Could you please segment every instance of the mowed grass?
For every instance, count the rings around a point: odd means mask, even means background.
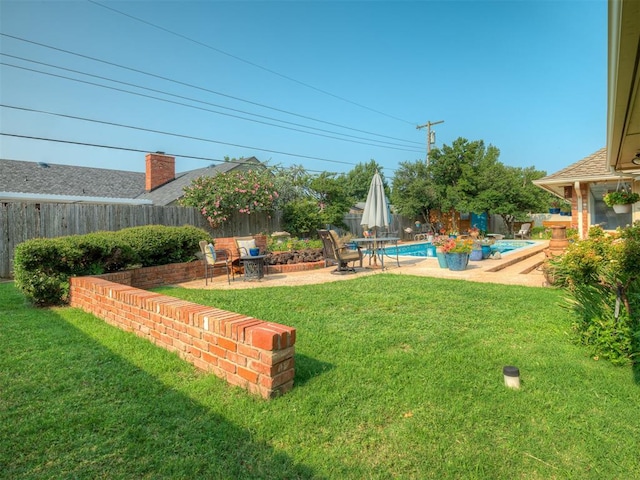
[[[73,308],[39,309],[30,308],[12,284],[0,284],[0,478],[64,478],[381,479],[396,478],[577,479],[640,478],[640,383],[631,370],[591,359],[585,349],[572,343],[569,312],[560,306],[562,293],[554,290],[382,274],[330,284],[228,291],[211,291],[162,288],[162,293],[297,327],[295,389],[281,398],[266,402],[200,371],[173,355]],[[504,387],[502,368],[506,364],[520,367],[522,388],[516,391]]]

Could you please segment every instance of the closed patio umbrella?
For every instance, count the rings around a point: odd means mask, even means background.
[[[361,224],[374,231],[374,239],[377,238],[378,228],[388,228],[389,224],[389,208],[387,203],[382,180],[377,170],[372,179],[365,204]],[[377,247],[374,240],[374,252]],[[376,261],[376,255],[373,260]]]

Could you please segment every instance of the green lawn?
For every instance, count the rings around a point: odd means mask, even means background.
[[[331,284],[227,291],[200,291],[165,287],[160,292],[297,327],[295,388],[288,395],[267,402],[195,369],[175,356],[73,308],[33,309],[10,283],[0,284],[0,478],[141,478],[284,479],[305,478],[348,479],[428,478],[545,479],[640,479],[640,379],[631,370],[591,359],[585,349],[572,343],[569,312],[560,306],[562,293],[551,289],[506,286],[428,278],[380,274]],[[522,388],[517,391],[504,388],[502,366],[513,365],[520,367]]]

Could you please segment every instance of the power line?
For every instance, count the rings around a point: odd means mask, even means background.
[[[313,129],[312,127],[270,117],[224,106],[185,96],[174,94],[168,92],[121,81],[98,75],[91,74],[75,70],[0,52],[1,55],[45,66],[111,82],[134,87],[139,89],[216,107],[265,119],[279,122],[304,128]],[[399,147],[408,147],[404,145],[362,137],[316,128],[319,131],[356,139],[378,142],[377,144],[356,141],[304,130],[274,124],[240,116],[208,109],[201,109],[209,112],[276,127],[327,138],[361,144],[404,151],[417,152],[418,150],[390,147],[383,144]],[[21,69],[45,75],[55,76],[55,77],[109,89],[114,89],[121,92],[167,102],[168,100],[122,89],[116,89],[112,87],[52,73],[11,64],[0,61],[0,65]],[[183,106],[198,108],[181,102],[170,102]]]
[[[98,120],[52,112],[50,112],[22,107],[0,104],[1,107],[28,112],[44,114],[48,115],[106,125],[146,132],[205,142],[256,150],[272,153],[333,163],[349,165],[356,165],[355,163],[304,155],[244,145],[192,136],[139,127]]]
[[[407,143],[420,144],[417,142],[398,138],[382,134],[359,129],[323,120],[270,106],[220,92],[207,88],[184,82],[160,75],[144,71],[94,57],[86,55],[23,38],[0,32],[0,35],[9,38],[67,54],[90,60],[148,76],[180,85],[185,86],[223,97],[242,102],[305,119],[329,125],[370,135],[377,136]]]
[[[392,119],[412,125],[416,122],[410,122],[405,120],[366,106],[337,95],[288,76],[280,73],[268,68],[224,51],[203,42],[198,41],[187,36],[150,22],[107,6],[93,0],[87,0],[88,2],[152,27],[198,45],[209,49],[254,67],[285,79],[334,98]]]
[[[38,137],[0,132],[0,136],[7,136],[11,137],[31,140],[44,141],[82,146],[132,152],[137,153],[148,153],[152,151],[152,149],[138,149],[134,148],[84,142]],[[241,165],[245,164],[239,160],[227,159],[220,159],[209,157],[196,156],[169,152],[165,152],[166,155],[187,159],[207,161],[207,162],[230,163]],[[324,170],[315,170],[305,168],[305,171],[316,173],[324,173]],[[285,168],[276,165],[269,167],[278,170],[285,170]]]

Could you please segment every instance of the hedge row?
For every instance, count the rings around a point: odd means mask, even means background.
[[[14,259],[14,274],[16,285],[30,301],[39,306],[58,305],[68,302],[69,284],[68,277],[75,276],[102,274],[139,266],[151,266],[183,262],[194,260],[199,249],[199,241],[210,239],[210,234],[204,230],[192,226],[174,227],[152,225],[125,229],[115,232],[103,232],[47,239],[34,239],[23,242],[16,247]]]

